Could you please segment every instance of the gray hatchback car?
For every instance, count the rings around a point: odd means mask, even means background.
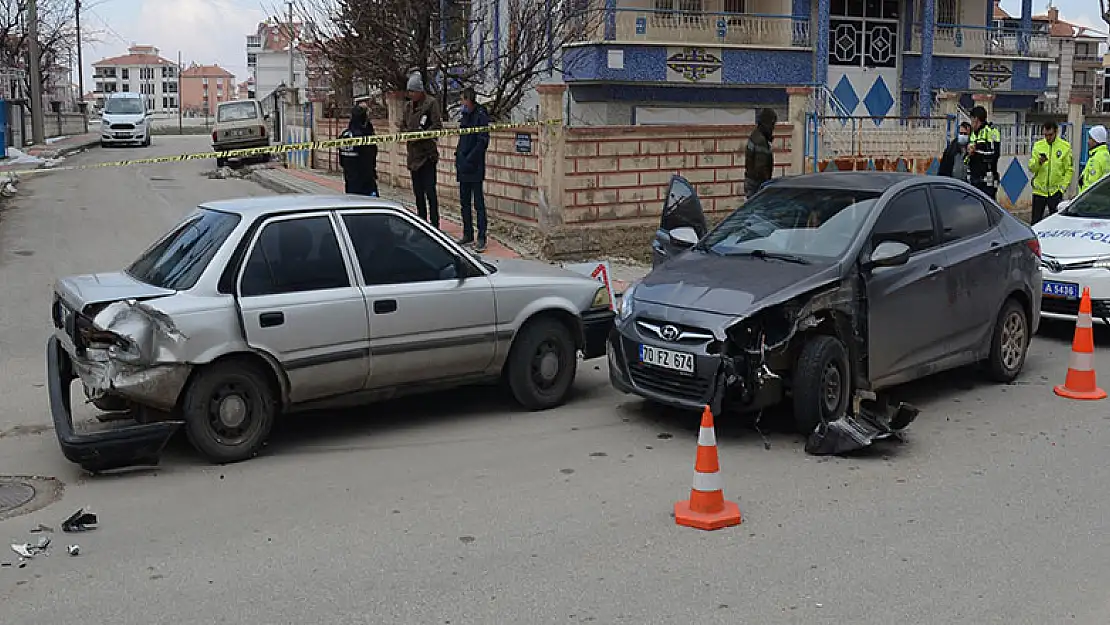
[[[742,412],[755,411],[790,398],[797,428],[806,433],[843,417],[855,400],[875,399],[875,392],[940,371],[978,362],[999,382],[1017,378],[1040,318],[1039,242],[1031,229],[967,183],[949,178],[878,172],[806,174],[773,181],[708,232],[697,195],[686,179],[673,178],[654,245],[656,265],[649,275],[626,291],[609,344],[610,377],[615,388],[678,408],[699,409],[713,400]]]
[[[422,391],[501,379],[521,405],[537,411],[562,404],[575,378],[578,352],[586,359],[602,357],[614,316],[607,287],[588,277],[540,262],[487,259],[473,254],[396,203],[366,197],[287,195],[216,202],[203,205],[121,272],[66,277],[56,282],[52,314],[55,330],[47,349],[50,401],[57,434],[65,457],[92,471],[156,462],[166,441],[182,423],[193,445],[214,463],[232,462],[252,457],[265,442],[277,414],[287,411],[357,404]],[[135,417],[139,425],[81,432],[74,430],[69,386],[78,377],[89,400],[107,413],[100,420]]]

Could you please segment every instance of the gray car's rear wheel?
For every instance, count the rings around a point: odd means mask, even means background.
[[[565,325],[552,318],[540,318],[524,326],[513,343],[507,364],[506,377],[510,389],[516,400],[530,410],[542,410],[554,407],[563,402],[576,376],[577,356],[576,344],[571,333]]]
[[[216,363],[199,371],[187,390],[182,409],[189,441],[211,462],[221,464],[246,460],[256,455],[269,436],[278,408],[278,401],[269,376],[258,366],[248,361],[234,360]]]
[[[823,421],[830,422],[843,417],[848,409],[851,393],[851,372],[845,347],[836,337],[818,335],[810,338],[803,348],[795,366],[792,380],[793,394],[793,411],[795,424],[800,433],[809,434]]]
[[[1020,303],[1012,298],[1008,298],[999,314],[992,337],[990,355],[985,363],[988,376],[996,382],[1010,383],[1017,378],[1023,367],[1030,339],[1029,323],[1028,316]]]

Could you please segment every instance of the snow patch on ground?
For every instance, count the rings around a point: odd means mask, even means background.
[[[55,137],[46,139],[46,144],[53,144],[55,143],[70,138],[67,136],[58,136],[60,137]]]
[[[41,158],[29,155],[16,148],[9,147],[7,150],[7,159],[0,160],[0,164],[6,165],[15,164],[37,164],[45,162]]]

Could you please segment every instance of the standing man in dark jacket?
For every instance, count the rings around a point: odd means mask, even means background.
[[[777,122],[777,115],[772,109],[764,108],[758,113],[757,126],[752,133],[747,143],[745,153],[745,197],[749,199],[756,194],[764,183],[771,179],[773,174],[774,158],[771,145],[775,126]]]
[[[418,214],[423,219],[429,220],[433,227],[439,228],[438,201],[436,191],[438,153],[438,141],[433,138],[416,140],[407,142],[407,165],[410,170]],[[401,132],[416,132],[442,129],[442,113],[437,99],[427,97],[421,75],[415,72],[410,78],[407,85],[409,101],[405,103]]]
[[[376,177],[376,164],[378,149],[376,144],[363,145],[339,148],[339,159],[343,170],[346,193],[378,197],[378,187]],[[359,104],[352,109],[349,125],[340,136],[341,139],[370,136],[374,135],[374,128],[369,119],[367,107]]]
[[[463,224],[463,236],[458,242],[464,246],[475,241],[471,213],[472,202],[477,215],[477,225],[478,235],[475,251],[482,252],[486,250],[487,228],[487,215],[483,189],[486,163],[485,158],[490,138],[488,131],[461,135],[457,144],[456,159],[457,179],[460,185],[460,205]],[[461,94],[461,129],[489,126],[489,117],[484,107],[477,103],[474,88],[467,87]]]

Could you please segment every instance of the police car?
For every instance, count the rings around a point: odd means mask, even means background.
[[[1075,320],[1084,287],[1089,288],[1094,322],[1110,325],[1110,176],[1087,189],[1073,200],[1061,202],[1057,213],[1046,218],[1033,226],[1041,246],[1042,302],[1042,317],[1069,320]]]

